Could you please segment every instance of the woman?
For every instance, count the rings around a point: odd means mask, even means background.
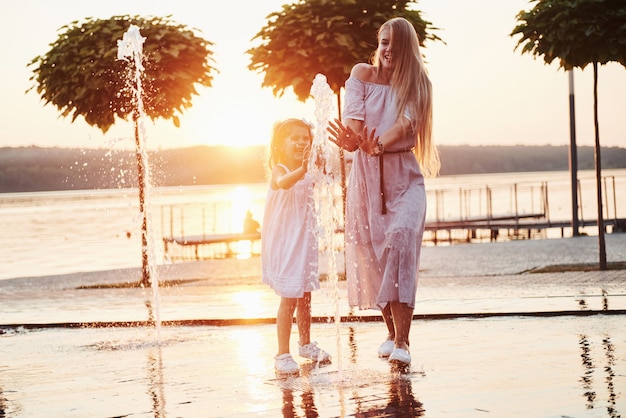
[[[378,350],[379,355],[400,366],[410,366],[409,336],[416,296],[419,261],[426,214],[426,197],[423,174],[436,175],[439,169],[439,158],[432,139],[432,86],[423,64],[417,35],[411,23],[403,18],[393,18],[382,25],[378,32],[378,45],[372,65],[361,63],[355,65],[345,85],[343,121],[336,120],[329,125],[330,140],[347,151],[355,151],[347,191],[346,230],[346,270],[348,281],[349,304],[364,309],[380,309],[388,330],[388,337]]]

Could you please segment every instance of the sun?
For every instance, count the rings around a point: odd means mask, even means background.
[[[260,103],[255,106],[237,103],[238,104],[226,104],[214,113],[207,128],[209,141],[219,144],[237,147],[243,147],[257,145],[264,145],[269,142],[270,129],[272,117],[267,110],[267,106]]]
[[[217,104],[212,97],[196,97],[193,106],[188,110],[183,123],[186,127],[186,135],[191,143],[210,146],[225,145],[237,147],[242,147],[265,144],[268,140],[267,133],[264,129],[265,121],[269,116],[262,111],[245,105],[237,104],[227,101]]]
[[[194,98],[193,106],[189,110],[184,122],[189,126],[190,141],[194,143],[213,146],[218,145],[224,145],[236,147],[266,145],[270,142],[272,127],[276,121],[294,117],[312,120],[314,115],[313,101],[302,102],[286,94],[279,98],[275,97],[269,89],[254,88],[242,85],[239,91],[231,91],[218,86],[199,91],[200,95]]]
[[[189,113],[190,133],[194,138],[193,143],[213,146],[218,145],[225,145],[235,147],[243,147],[264,145],[269,142],[272,124],[276,118],[276,108],[280,106],[280,101],[258,87],[254,89],[243,86],[241,90],[233,91],[229,89],[222,83],[208,89],[199,90],[199,96],[194,99],[194,104]]]

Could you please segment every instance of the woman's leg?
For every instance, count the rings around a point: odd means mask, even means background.
[[[396,301],[397,302],[390,302],[391,312],[393,317],[393,321],[395,325],[395,347],[404,349],[408,351],[409,347],[409,336],[414,309],[410,307],[405,303],[401,303]]]
[[[297,300],[297,308],[296,319],[300,338],[299,343],[302,346],[306,345],[310,343],[311,315],[311,292],[305,292],[303,297]]]
[[[278,309],[276,321],[278,341],[278,351],[277,355],[281,355],[290,352],[290,337],[293,319],[293,315],[297,304],[297,299],[281,297],[281,301]]]
[[[387,303],[385,307],[382,310],[382,314],[383,318],[388,330],[387,340],[395,340],[396,332],[390,303]]]

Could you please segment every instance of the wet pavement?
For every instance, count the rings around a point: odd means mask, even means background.
[[[293,355],[302,367],[300,377],[277,378],[272,368],[277,339],[273,322],[278,298],[259,282],[260,260],[213,260],[160,266],[158,300],[153,299],[153,290],[113,286],[140,278],[138,269],[0,281],[0,417],[111,417],[115,416],[196,417],[293,416],[348,417],[424,416],[429,417],[616,417],[626,415],[626,270],[531,273],[535,269],[554,265],[598,263],[597,236],[423,248],[416,312],[411,334],[412,369],[399,372],[375,354],[386,333],[377,311],[352,311],[347,307],[344,281],[326,280],[313,296],[312,338],[333,355],[333,364],[323,367]],[[607,260],[611,263],[626,262],[626,234],[606,235]],[[162,320],[162,327],[143,326],[150,318]],[[297,353],[297,328],[293,326],[292,353]],[[139,325],[125,328],[121,324],[134,321]]]

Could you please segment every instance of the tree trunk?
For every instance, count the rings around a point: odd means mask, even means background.
[[[569,99],[570,121],[570,137],[569,158],[570,180],[571,184],[572,218],[572,232],[573,236],[579,236],[580,234],[579,230],[578,207],[578,184],[577,175],[578,167],[576,139],[575,107],[574,84],[574,78],[573,69],[568,71],[569,79]]]
[[[605,242],[605,235],[603,215],[602,196],[601,173],[601,152],[599,137],[598,104],[597,83],[598,85],[598,62],[593,62],[594,84],[593,96],[594,100],[594,117],[595,139],[595,161],[596,177],[597,199],[597,221],[598,231],[599,253],[599,270],[607,270],[607,266]]]
[[[135,137],[137,164],[138,172],[139,206],[140,212],[142,216],[142,222],[141,239],[142,245],[141,249],[142,263],[142,274],[141,285],[145,287],[150,287],[151,283],[148,253],[148,234],[147,215],[145,197],[146,167],[144,166],[144,162],[142,154],[142,145],[140,139],[138,117],[135,117]]]

